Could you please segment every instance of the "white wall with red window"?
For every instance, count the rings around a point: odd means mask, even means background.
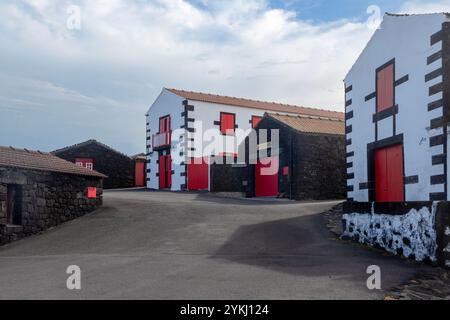
[[[345,79],[346,88],[348,192],[349,199],[361,202],[375,201],[386,202],[411,201],[425,201],[448,194],[444,183],[432,183],[434,178],[445,174],[444,165],[433,165],[433,156],[437,156],[445,153],[442,145],[431,146],[430,141],[436,136],[443,134],[443,128],[430,128],[430,121],[443,116],[443,107],[429,111],[428,105],[442,98],[442,92],[430,95],[429,88],[442,82],[442,75],[426,81],[425,76],[442,66],[442,58],[427,64],[428,58],[442,49],[442,42],[430,43],[431,36],[442,29],[442,24],[447,18],[442,14],[435,15],[401,16],[386,15],[380,29],[373,36]]]
[[[248,108],[197,101],[188,101],[188,105],[194,107],[185,114],[185,99],[164,88],[160,95],[149,109],[147,117],[147,187],[151,189],[163,189],[178,191],[185,189],[192,190],[210,190],[209,178],[210,174],[208,162],[209,157],[226,154],[237,154],[239,146],[247,135],[236,135],[234,130],[239,129],[247,131],[255,127],[268,110]],[[204,150],[207,144],[203,142],[202,133],[210,129],[215,129],[223,141],[222,147],[212,151]],[[187,159],[198,159],[195,163],[189,165]],[[196,128],[196,132],[192,132],[192,129],[200,123],[202,128]],[[163,148],[166,144],[171,148]]]

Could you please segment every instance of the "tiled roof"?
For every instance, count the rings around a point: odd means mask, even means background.
[[[283,112],[288,113],[331,118],[338,119],[344,119],[344,113],[312,108],[270,102],[266,102],[246,99],[233,97],[215,95],[174,89],[166,89],[169,91],[179,96],[189,100],[213,103],[241,107],[258,109],[276,112]]]
[[[106,178],[106,176],[98,172],[89,170],[57,157],[51,154],[37,151],[31,151],[24,149],[18,149],[10,147],[6,147],[0,146],[0,167],[2,166],[34,170],[69,174],[73,175],[86,176],[101,178]]]
[[[345,135],[345,122],[342,120],[336,120],[325,118],[302,116],[297,116],[274,114],[266,114],[266,117],[272,118],[290,127],[299,132],[305,133],[322,134]]]

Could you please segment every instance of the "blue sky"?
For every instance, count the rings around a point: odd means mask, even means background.
[[[413,13],[450,11],[450,0],[421,1],[311,0],[184,0],[1,0],[0,8],[0,144],[49,151],[93,138],[101,141],[125,153],[134,154],[145,151],[145,113],[163,87],[169,87],[302,105],[343,111],[342,80],[374,31],[366,22],[369,17],[366,9],[371,5],[378,5],[381,12],[406,12]],[[67,29],[67,21],[73,16],[66,10],[75,4],[81,11],[80,29]]]

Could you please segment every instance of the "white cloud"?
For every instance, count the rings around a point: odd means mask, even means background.
[[[163,86],[299,104],[343,111],[344,100],[342,80],[373,32],[362,21],[344,20],[316,24],[303,20],[292,11],[271,8],[266,0],[226,0],[204,1],[204,6],[197,7],[184,0],[155,0],[151,1],[125,0],[81,0],[75,1],[23,0],[19,1],[3,1],[0,5],[0,60],[5,61],[4,74],[11,75],[7,88],[0,88],[0,106],[8,99],[8,107],[22,101],[22,107],[33,108],[37,122],[40,116],[36,109],[51,110],[53,119],[64,118],[66,128],[70,130],[70,117],[77,120],[76,130],[82,130],[83,122],[90,128],[98,126],[98,131],[91,131],[110,141],[123,141],[116,147],[127,152],[139,152],[144,149],[145,112]],[[74,4],[81,7],[81,31],[66,30],[67,6]],[[403,10],[435,10],[431,5],[408,1]],[[56,142],[46,142],[52,148],[61,147],[63,136]],[[70,110],[75,103],[84,114],[84,118]],[[119,138],[117,130],[108,130],[109,126],[125,128]],[[10,142],[3,133],[4,126],[0,136],[0,144]],[[88,115],[89,110],[102,118],[100,125],[97,118]],[[32,81],[41,85],[29,87]],[[435,3],[438,7],[449,1]]]
[[[424,13],[431,13],[450,12],[450,0],[440,0],[436,1],[407,1],[401,8],[400,12],[405,13],[413,14]]]

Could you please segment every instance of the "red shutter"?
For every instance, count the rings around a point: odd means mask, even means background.
[[[233,114],[221,113],[221,133],[224,135],[229,134],[229,133],[231,130],[234,134],[235,128],[235,115]]]
[[[386,109],[390,108],[394,106],[394,64],[390,64],[390,65],[383,69],[377,72],[377,112],[380,112]]]
[[[404,192],[404,182],[403,149],[403,145],[397,145],[391,147],[380,149],[375,152],[375,168],[376,176],[375,180],[376,192],[376,202],[403,202],[405,197]]]
[[[262,117],[257,116],[253,116],[252,119],[252,127],[254,130],[262,119]]]

